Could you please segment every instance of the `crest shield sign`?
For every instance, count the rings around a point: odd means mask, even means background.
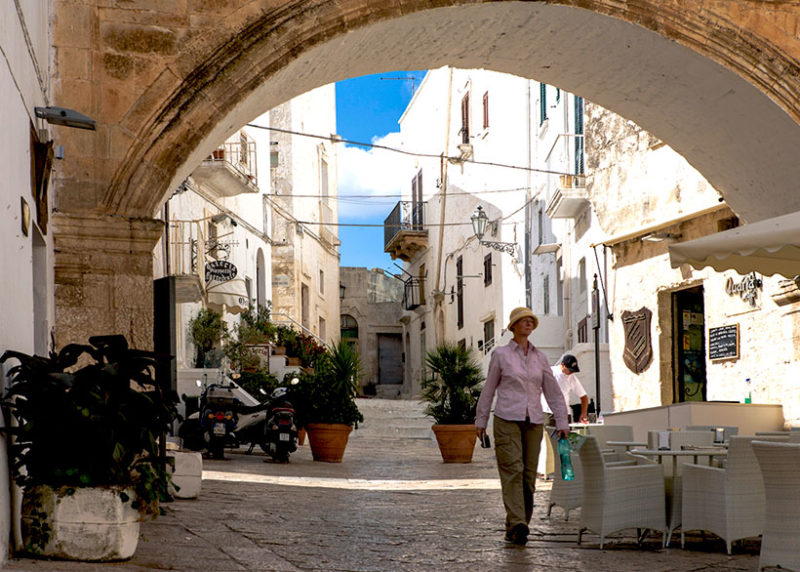
[[[635,311],[622,311],[622,318],[625,340],[623,359],[626,366],[632,371],[637,374],[646,370],[652,360],[653,355],[650,331],[652,312],[645,307]]]

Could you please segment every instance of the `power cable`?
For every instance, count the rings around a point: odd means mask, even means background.
[[[409,156],[434,159],[441,159],[442,155],[438,154],[415,152],[384,145],[347,140],[334,135],[328,136],[301,132],[274,127],[261,126],[249,123],[245,126],[259,129],[329,141],[332,143],[342,143],[374,149],[379,149]],[[561,175],[574,175],[574,173],[569,173],[562,171],[556,171],[544,169],[484,161],[444,155],[444,159],[454,163],[468,163],[476,165],[488,166],[512,169],[546,174]]]

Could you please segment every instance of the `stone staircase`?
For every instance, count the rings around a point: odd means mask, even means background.
[[[359,426],[359,430],[352,433],[350,439],[376,439],[395,438],[418,439],[433,439],[431,427],[434,421],[424,413],[425,405],[416,400],[408,400],[369,398],[358,398],[357,404],[365,419],[364,423]]]

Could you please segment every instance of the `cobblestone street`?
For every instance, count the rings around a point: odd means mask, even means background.
[[[672,570],[757,571],[759,544],[756,540],[735,545],[733,557],[726,556],[723,542],[710,535],[705,542],[698,533],[687,537],[687,550],[681,550],[679,539],[669,549],[661,550],[660,537],[652,536],[641,549],[636,544],[633,531],[613,535],[603,551],[598,549],[597,535],[587,534],[581,547],[575,544],[581,511],[572,511],[569,523],[557,507],[549,520],[546,516],[549,483],[540,482],[529,544],[523,549],[503,542],[503,511],[492,452],[477,448],[472,465],[443,465],[436,444],[425,435],[419,404],[376,400],[358,402],[367,420],[352,436],[342,464],[313,463],[308,445],[302,446],[287,466],[266,462],[263,453],[228,452],[226,461],[205,460],[203,487],[200,498],[166,504],[166,515],[143,525],[138,550],[131,561],[109,564],[92,564],[13,559],[6,569],[19,571],[154,570],[364,571],[521,570],[667,571]]]

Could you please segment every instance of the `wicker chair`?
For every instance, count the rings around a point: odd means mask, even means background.
[[[581,461],[579,455],[571,455],[571,462],[574,473],[574,479],[570,481],[563,481],[561,474],[561,466],[560,455],[557,453],[558,449],[558,438],[551,435],[549,439],[554,452],[554,470],[552,486],[548,505],[547,516],[550,517],[553,506],[559,506],[564,510],[565,516],[565,521],[568,521],[570,510],[581,507],[583,496],[583,471]]]
[[[715,436],[718,429],[722,429],[722,441],[727,442],[733,436],[738,434],[738,426],[717,426],[699,425],[697,426],[687,426],[686,431],[711,431],[715,433]],[[716,438],[714,442],[717,442]]]
[[[800,570],[800,494],[800,443],[772,442],[754,440],[752,446],[762,473],[765,492],[765,517],[759,566],[759,571],[767,567]]]
[[[594,436],[597,440],[602,451],[607,461],[620,461],[628,459],[625,447],[616,447],[607,445],[607,441],[633,441],[633,427],[626,425],[590,425],[587,429],[588,434]]]
[[[732,543],[739,539],[758,536],[762,532],[764,519],[764,488],[757,460],[751,444],[755,437],[735,436],[730,439],[725,469],[689,464],[683,466],[682,489],[681,546],[685,547],[685,532],[689,530],[703,530],[712,532],[725,540],[728,554],[732,552]]]
[[[587,436],[579,450],[580,459],[583,470],[583,504],[581,514],[581,526],[578,536],[579,545],[584,531],[591,531],[599,534],[601,550],[608,534],[628,528],[648,529],[662,531],[662,547],[666,537],[664,481],[662,468],[652,464],[629,466],[607,466],[595,436]]]

